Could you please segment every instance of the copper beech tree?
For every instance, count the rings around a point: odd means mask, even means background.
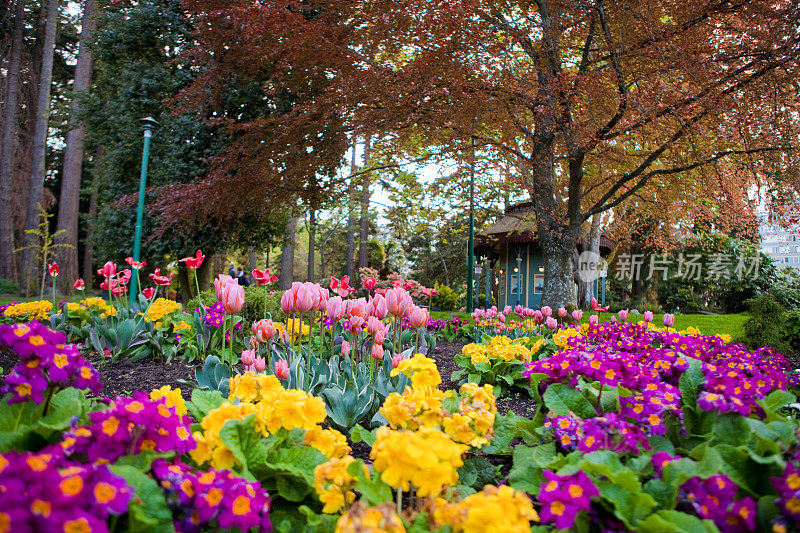
[[[231,126],[255,135],[260,144],[222,154],[209,180],[193,186],[208,193],[215,178],[228,180],[242,172],[263,185],[298,178],[313,168],[291,168],[280,160],[278,147],[300,140],[297,149],[332,130],[390,140],[400,146],[426,144],[454,157],[467,157],[473,138],[481,157],[502,160],[512,178],[533,198],[545,266],[544,305],[570,304],[574,252],[592,216],[641,208],[660,220],[664,237],[698,213],[732,227],[757,203],[752,194],[767,191],[766,205],[785,211],[797,200],[797,84],[800,59],[800,10],[796,2],[777,0],[701,0],[697,2],[666,0],[509,1],[421,0],[364,2],[307,0],[301,1],[185,0],[196,28],[197,46],[189,59],[206,69],[185,96],[193,102],[209,102],[233,76],[253,78],[268,95],[284,90],[297,96],[287,112],[260,133],[254,130],[265,123],[230,116]],[[259,161],[261,178],[254,178],[253,161]],[[198,194],[197,207],[210,195]]]

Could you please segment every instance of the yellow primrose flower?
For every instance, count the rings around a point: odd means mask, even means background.
[[[409,483],[417,487],[417,494],[423,497],[440,493],[443,487],[456,485],[459,479],[457,470],[463,463],[461,455],[467,450],[467,446],[456,443],[440,430],[422,426],[417,431],[393,430],[385,426],[378,429],[377,438],[370,455],[374,462],[374,469],[381,473],[382,479],[392,487],[409,491]]]
[[[567,348],[569,339],[575,337],[580,337],[581,333],[577,330],[572,328],[565,328],[557,331],[553,336],[553,340],[558,347],[562,349]]]
[[[174,301],[164,298],[157,298],[150,306],[145,314],[147,319],[154,322],[161,320],[162,318],[178,311],[181,309],[181,305]]]
[[[531,522],[539,522],[539,517],[527,495],[506,485],[498,487],[488,485],[480,492],[469,496],[460,502],[456,503],[448,503],[441,499],[436,500],[434,512],[434,518],[439,526],[449,525],[455,533],[528,533],[531,529]]]
[[[317,449],[330,459],[337,458],[341,458],[347,455],[351,450],[344,435],[335,429],[324,429],[318,425],[313,428],[305,432],[304,444],[311,446]]]
[[[192,328],[192,326],[188,323],[187,322],[182,320],[178,323],[173,325],[173,328],[175,332],[182,331],[190,332]]]
[[[208,462],[215,468],[222,469],[230,469],[238,464],[229,449],[222,442],[218,434],[228,420],[243,420],[252,414],[256,414],[256,407],[252,404],[247,403],[233,404],[226,402],[219,407],[210,411],[201,422],[202,433],[195,432],[194,436],[199,445],[189,453],[194,460],[200,464]]]
[[[399,374],[403,374],[409,377],[411,380],[413,388],[418,389],[427,388],[434,389],[440,385],[442,381],[434,360],[418,353],[411,358],[401,361],[396,368],[393,369],[390,374],[393,377]]]
[[[48,318],[50,312],[53,308],[52,302],[41,300],[40,301],[24,302],[11,305],[4,310],[4,316],[11,318],[16,318],[28,320],[44,320]]]
[[[324,504],[322,513],[337,513],[346,506],[352,504],[356,496],[351,490],[358,479],[347,472],[347,467],[355,461],[353,457],[348,455],[341,458],[333,458],[315,468],[314,473],[314,487],[320,501]],[[369,471],[363,464],[364,475],[369,478]]]
[[[387,420],[390,426],[397,429],[406,429],[415,430],[422,426],[441,426],[442,420],[446,413],[442,408],[442,400],[447,396],[444,392],[437,389],[428,388],[420,390],[416,388],[407,387],[402,394],[392,393],[388,396],[381,407],[380,412]]]
[[[303,390],[295,389],[288,389],[274,395],[272,399],[264,398],[259,403],[258,421],[269,433],[273,433],[282,427],[288,430],[296,428],[310,430],[324,421],[327,415],[324,402],[321,398],[310,396]]]
[[[150,399],[154,401],[162,398],[166,398],[166,407],[170,408],[174,407],[177,415],[182,416],[188,412],[182,395],[182,391],[178,388],[172,389],[169,385],[165,385],[160,388],[152,390],[150,394]]]
[[[363,502],[356,502],[348,511],[339,518],[336,525],[335,533],[405,533],[405,529],[402,522],[396,513],[394,505],[390,503],[386,503],[375,507],[367,507]]]

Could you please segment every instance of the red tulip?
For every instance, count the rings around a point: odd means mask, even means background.
[[[131,256],[127,257],[125,261],[134,269],[141,269],[145,267],[147,263],[142,261],[137,261],[133,260]]]
[[[270,275],[269,269],[267,268],[263,271],[256,269],[252,270],[252,274],[256,281],[260,285],[265,285],[271,282],[277,281],[278,277],[274,275]]]
[[[108,278],[114,276],[116,273],[117,269],[116,265],[112,262],[108,260],[102,268],[97,270],[97,274],[103,277]]]
[[[73,287],[77,290],[81,290],[81,291],[85,289],[85,283],[83,279],[79,278],[74,282]]]
[[[376,279],[372,277],[367,277],[363,282],[365,288],[369,290],[373,289],[378,281]]]
[[[161,271],[160,268],[156,268],[154,272],[149,275],[149,276],[153,281],[156,285],[163,286],[168,286],[172,284],[173,280],[174,274],[170,274],[169,277],[161,275]]]
[[[275,362],[275,376],[280,379],[284,379],[289,377],[289,367],[287,361],[283,360],[279,360]]]
[[[59,265],[55,262],[48,265],[48,272],[50,276],[54,277],[58,276],[59,272]]]
[[[118,279],[120,284],[126,284],[130,281],[131,277],[131,270],[129,269],[125,269],[119,274]]]
[[[349,286],[349,276],[345,275],[340,280],[332,276],[331,277],[331,281],[330,288],[340,296],[345,297],[355,291],[355,288]]]
[[[182,262],[186,264],[187,268],[194,269],[198,269],[202,264],[205,258],[205,255],[203,255],[201,250],[197,250],[195,257],[190,256],[179,260],[179,262]]]
[[[148,300],[152,298],[155,293],[155,289],[151,287],[144,289],[141,291],[142,293]]]

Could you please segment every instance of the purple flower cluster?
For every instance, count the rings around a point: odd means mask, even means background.
[[[738,486],[729,478],[721,473],[705,479],[694,477],[686,481],[679,490],[679,497],[682,501],[680,507],[684,510],[692,512],[701,518],[711,520],[722,532],[731,533],[755,530],[756,503],[750,496],[736,501],[735,497],[738,491]]]
[[[787,360],[769,347],[750,352],[740,344],[726,344],[717,336],[692,336],[664,331],[649,330],[643,325],[619,322],[589,325],[586,336],[575,336],[568,339],[568,346],[549,358],[528,363],[525,375],[544,374],[544,379],[539,380],[540,394],[552,383],[563,383],[576,386],[579,378],[611,386],[620,385],[630,390],[675,391],[681,375],[688,367],[690,358],[700,359],[705,380],[699,403],[702,409],[726,412],[734,411],[745,415],[759,411],[756,402],[775,389],[785,389],[788,384],[786,371],[789,367]]]
[[[142,451],[171,452],[184,453],[193,449],[196,444],[190,430],[191,421],[187,415],[177,415],[174,407],[167,407],[165,398],[151,400],[145,392],[138,391],[131,397],[118,397],[109,409],[89,414],[91,426],[74,427],[64,435],[61,445],[67,455],[85,454],[89,461],[114,462],[117,458]]]
[[[14,367],[0,390],[1,394],[13,393],[9,403],[16,403],[31,400],[38,404],[42,402],[48,389],[52,392],[57,388],[72,387],[80,389],[89,389],[96,394],[101,388],[98,372],[81,354],[76,346],[66,344],[66,335],[48,328],[37,321],[26,323],[19,323],[12,325],[0,325],[0,347],[8,348],[19,356],[22,361]]]
[[[683,420],[683,412],[679,407],[681,394],[678,388],[668,383],[648,383],[642,392],[633,396],[620,396],[620,416],[632,420],[635,425],[642,428],[649,435],[663,435],[667,433],[667,428],[665,424],[665,415],[674,414],[679,420]]]
[[[542,506],[540,517],[543,523],[554,524],[557,529],[567,529],[572,527],[578,514],[582,511],[588,510],[591,504],[591,498],[599,496],[599,491],[587,474],[582,471],[569,475],[560,476],[548,470],[544,470],[543,473],[546,480],[541,486],[538,498]]]
[[[18,533],[28,533],[58,531],[108,531],[106,520],[110,514],[119,515],[125,513],[132,493],[124,479],[112,473],[105,464],[82,465],[66,461],[57,446],[37,454],[10,452],[0,456],[0,530]]]
[[[583,438],[583,429],[582,431],[583,420],[572,413],[570,415],[558,416],[546,419],[544,425],[545,429],[552,430],[557,443],[564,451],[570,451],[576,448],[578,443]]]
[[[194,533],[207,528],[215,521],[218,528],[225,529],[237,528],[243,531],[250,531],[252,527],[265,532],[273,529],[269,518],[270,498],[267,492],[257,483],[252,483],[235,476],[229,470],[219,471],[212,469],[207,472],[197,471],[183,463],[179,459],[169,462],[163,459],[158,459],[152,463],[152,473],[166,494],[166,499],[173,512],[175,530],[179,533]]]
[[[5,310],[9,307],[10,307],[18,304],[22,302],[9,302],[0,306],[0,317],[1,319],[4,315]]]
[[[589,452],[597,450],[609,450],[617,453],[636,452],[640,449],[646,450],[651,448],[644,431],[637,425],[629,423],[614,413],[610,413],[601,416],[584,420],[582,426],[583,435],[578,444],[578,449],[583,452]]]
[[[755,501],[751,497],[735,500],[739,487],[727,476],[723,474],[717,474],[708,478],[692,477],[682,484],[679,490],[679,497],[678,508],[703,519],[712,520],[722,533],[734,533],[754,530],[757,510]],[[652,454],[651,459],[655,472],[655,477],[660,478],[663,474],[663,470],[670,462],[682,458],[678,456],[673,456],[666,452],[660,452]]]
[[[204,322],[210,326],[219,327],[223,327],[225,314],[224,307],[221,301],[217,300],[210,307],[206,307],[206,312],[204,318]],[[202,306],[196,309],[202,311]]]
[[[794,460],[787,461],[787,464],[781,476],[771,478],[772,484],[779,496],[776,503],[782,516],[777,519],[777,523],[786,525],[791,523],[796,524],[800,523],[800,453],[795,455]],[[780,529],[772,529],[777,532]],[[787,527],[784,531],[788,531]]]

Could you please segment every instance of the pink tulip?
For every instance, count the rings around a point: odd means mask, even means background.
[[[347,313],[350,318],[357,316],[362,318],[366,318],[367,314],[367,308],[366,301],[362,298],[357,299],[348,301],[348,306]]]
[[[378,360],[382,360],[384,355],[384,350],[382,345],[377,344],[373,344],[371,351],[371,355],[374,359]]]
[[[612,316],[610,320],[610,321],[614,323],[618,322],[618,320],[616,316]]]
[[[543,320],[544,316],[540,310],[535,310],[532,317],[534,321],[535,322],[539,322]]]
[[[276,329],[272,320],[268,319],[262,319],[253,323],[252,328],[253,335],[259,342],[264,343],[272,339],[276,333]]]
[[[291,340],[288,331],[284,329],[285,330],[281,330],[280,335],[280,339],[283,343],[287,345],[291,343]]]
[[[628,321],[627,320],[629,316],[629,311],[627,310],[620,310],[618,314],[620,320],[624,321]]]
[[[557,312],[558,316],[562,318],[563,318],[567,316],[567,311],[564,307],[560,307]]]
[[[374,335],[374,343],[377,344],[383,345],[383,344],[385,340],[385,332],[386,331],[382,330],[377,332]]]
[[[220,274],[214,281],[214,288],[215,294],[218,300],[221,300],[221,294],[222,290],[226,285],[230,283],[234,283],[238,285],[238,280],[224,274]]]
[[[404,358],[401,354],[394,354],[392,357],[392,366],[393,368],[397,368],[397,367]]]
[[[364,287],[368,290],[370,290],[374,288],[377,282],[376,278],[371,277],[367,277],[363,282]]]
[[[366,321],[367,328],[368,334],[375,335],[378,331],[383,329],[383,324],[380,320],[373,316],[369,316]]]
[[[361,331],[363,324],[364,326],[365,320],[363,316],[355,315],[348,318],[349,330],[354,335]]]
[[[413,306],[410,311],[410,319],[412,327],[416,329],[419,329],[427,326],[430,316],[427,309],[416,306]]]
[[[307,284],[298,283],[297,289],[295,292],[295,308],[297,313],[304,313],[309,311],[315,306],[314,297],[314,292]]]
[[[289,377],[289,366],[286,360],[277,360],[275,363],[275,376],[280,379],[285,379]]]
[[[668,313],[663,315],[663,323],[665,327],[672,327],[674,324],[675,315],[673,314],[668,314]]]
[[[522,317],[524,313],[524,309],[522,305],[516,305],[514,308],[514,313],[519,316]]]
[[[245,295],[244,288],[238,285],[238,283],[227,283],[222,289],[218,298],[221,301],[226,312],[232,314],[238,313],[243,307],[245,299]]]
[[[578,309],[572,312],[572,316],[573,320],[577,322],[581,321],[583,315],[583,311]]]
[[[551,316],[552,314],[552,308],[548,306],[545,306],[541,308],[541,312],[543,316],[543,317],[547,318]]]
[[[260,344],[256,337],[252,336],[254,337],[249,337],[249,348],[252,350],[258,350]]]
[[[255,359],[254,363],[254,367],[257,372],[260,372],[266,369],[266,361],[264,357],[258,356]]]
[[[552,317],[548,317],[545,323],[547,328],[552,329],[554,329],[558,327],[558,323],[556,319]]]
[[[284,313],[288,315],[292,314],[296,311],[293,306],[292,295],[292,290],[290,289],[284,292],[280,299],[281,308]]]
[[[599,321],[599,316],[597,315],[591,315],[589,318],[589,320],[590,324],[595,325],[597,325]]]
[[[645,311],[643,315],[643,319],[645,323],[647,323],[652,322],[652,321],[654,317],[652,312],[650,311]]]
[[[326,303],[326,312],[330,318],[334,321],[338,321],[342,319],[345,315],[347,306],[345,301],[340,296],[336,296],[329,299]]]
[[[367,307],[367,312],[369,315],[374,316],[380,320],[384,320],[389,313],[386,304],[386,298],[382,295],[378,294],[369,300]]]
[[[341,353],[344,355],[349,355],[351,351],[351,347],[349,342],[347,341],[343,341],[341,345]]]
[[[111,261],[107,261],[102,268],[97,270],[97,274],[103,277],[108,278],[113,276],[116,274],[117,268],[115,264]]]
[[[413,304],[411,297],[407,291],[402,288],[396,287],[387,291],[385,296],[388,313],[401,318],[407,316]]]
[[[255,364],[256,355],[254,350],[242,350],[240,358],[242,363],[246,366],[251,366]]]
[[[506,315],[502,314],[501,313],[498,317],[498,319],[501,323],[505,323],[506,321]]]

